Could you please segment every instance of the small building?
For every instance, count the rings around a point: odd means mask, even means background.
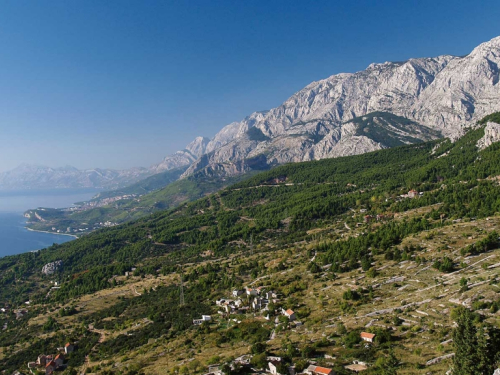
[[[375,337],[375,334],[365,332],[361,332],[360,336],[362,340],[372,343]]]
[[[285,310],[283,310],[283,315],[284,315],[289,318],[290,321],[296,320],[296,316],[293,310],[289,309]]]
[[[56,368],[58,368],[62,366],[64,362],[64,356],[62,354],[58,354],[54,359],[55,365],[56,363]]]
[[[42,354],[40,355],[39,355],[36,361],[36,364],[40,366],[45,366],[47,362],[47,356],[43,354]]]
[[[55,362],[54,361],[50,361],[45,367],[45,374],[48,375],[52,375],[54,371],[55,371],[57,367]]]
[[[74,351],[74,345],[72,345],[72,344],[68,342],[68,344],[67,342],[64,348],[65,354],[68,354]]]
[[[211,316],[209,315],[202,315],[202,318],[200,319],[194,319],[193,322],[194,325],[200,325],[204,323],[204,322],[211,321]]]
[[[313,365],[311,365],[306,369],[305,368],[304,373],[312,375],[333,375],[336,373],[331,369],[327,368]]]
[[[258,293],[256,289],[248,288],[247,287],[246,292],[247,296],[256,296]]]
[[[245,291],[244,290],[240,290],[236,289],[232,291],[232,293],[233,297],[237,297],[245,293]]]
[[[270,302],[266,299],[262,299],[264,298],[256,297],[252,302],[252,308],[256,310],[260,310],[266,308],[269,303]]]
[[[373,216],[371,215],[365,215],[364,217],[364,221],[365,223],[369,223],[371,220],[372,222]]]
[[[415,190],[414,191],[413,189],[408,192],[408,197],[411,198],[415,198],[419,196],[419,192]]]
[[[278,365],[281,363],[278,361],[269,361],[268,366],[269,368],[269,372],[273,375],[286,375],[284,374],[280,374],[278,371]]]
[[[359,372],[364,371],[368,368],[365,363],[354,361],[353,364],[345,366],[345,368],[354,372]]]

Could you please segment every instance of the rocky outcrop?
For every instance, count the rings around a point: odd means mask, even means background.
[[[171,155],[165,157],[162,162],[159,163],[150,167],[150,171],[154,174],[169,170],[188,166],[192,164],[195,160],[202,156],[206,152],[209,139],[204,137],[196,137],[192,142],[188,144],[184,150],[178,151]]]
[[[250,168],[246,162],[258,156],[265,159],[267,165],[356,154],[394,145],[385,143],[383,139],[373,139],[373,133],[359,134],[359,124],[350,122],[374,112],[383,112],[397,115],[404,119],[396,129],[386,128],[390,133],[401,132],[406,144],[434,138],[440,135],[455,138],[461,135],[465,126],[492,112],[500,110],[500,92],[498,66],[500,62],[500,36],[480,45],[465,57],[445,56],[411,59],[404,62],[388,62],[380,64],[371,64],[366,70],[355,73],[343,73],[312,83],[292,96],[280,106],[269,111],[253,113],[242,121],[232,123],[223,128],[208,144],[206,150],[207,154],[200,158],[185,172],[184,177],[192,174],[218,171],[222,174],[239,173]]]
[[[62,260],[57,260],[57,261],[49,263],[43,266],[42,271],[42,273],[46,275],[50,275],[56,272],[57,271],[61,268],[63,263]]]
[[[477,147],[481,150],[491,145],[496,142],[500,141],[500,124],[499,124],[492,122],[488,122],[484,130],[485,134],[484,135],[477,143]]]

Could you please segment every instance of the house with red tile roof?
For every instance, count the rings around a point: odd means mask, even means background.
[[[52,375],[54,371],[55,371],[57,367],[55,362],[53,360],[49,362],[48,362],[46,366],[45,367],[45,374],[48,375]]]
[[[289,318],[290,321],[296,320],[296,316],[293,310],[289,309],[285,310],[283,310],[283,315],[284,315]]]
[[[375,338],[375,334],[365,332],[361,332],[360,337],[361,335],[362,340],[363,340],[367,342],[373,342],[374,338]]]
[[[331,369],[327,368],[313,365],[311,365],[306,369],[305,368],[304,372],[311,375],[333,375],[336,373]]]
[[[58,368],[63,365],[64,361],[64,357],[63,354],[58,354],[54,359],[55,364],[56,362],[56,367]]]

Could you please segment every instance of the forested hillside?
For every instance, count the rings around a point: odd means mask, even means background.
[[[442,140],[391,148],[362,155],[286,165],[258,174],[195,201],[114,227],[97,231],[79,239],[40,251],[0,259],[0,304],[19,310],[29,300],[26,315],[18,319],[10,315],[0,315],[0,326],[7,325],[0,333],[1,365],[11,371],[22,368],[24,359],[68,338],[83,335],[91,356],[89,365],[76,358],[70,368],[89,368],[98,373],[204,373],[209,363],[227,364],[226,373],[246,372],[245,367],[234,366],[234,357],[252,353],[253,369],[267,366],[265,355],[279,355],[287,366],[305,367],[313,361],[343,374],[354,360],[367,364],[366,373],[444,373],[452,364],[461,369],[464,347],[454,347],[454,320],[465,326],[473,318],[473,329],[491,331],[491,340],[483,342],[475,355],[490,353],[491,361],[478,366],[478,371],[489,371],[496,363],[498,352],[492,349],[499,322],[498,310],[500,203],[500,142],[478,152],[477,143],[485,133],[480,126],[453,143]],[[279,296],[265,311],[253,306],[252,297],[244,298],[243,306],[250,308],[242,315],[218,313],[213,301],[229,297],[234,288],[261,286]],[[281,309],[294,309],[303,325],[292,324],[281,315]],[[372,344],[361,344],[360,331],[370,331],[379,338]],[[191,322],[204,314],[211,314],[212,321],[195,328]],[[59,261],[54,274],[45,275],[40,272],[44,265]],[[453,307],[468,306],[465,312]]]

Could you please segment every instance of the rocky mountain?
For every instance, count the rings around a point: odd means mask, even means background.
[[[188,144],[184,150],[178,151],[171,155],[167,156],[159,163],[149,168],[152,173],[160,173],[160,172],[179,168],[184,167],[191,165],[194,161],[200,157],[206,152],[207,146],[210,140],[205,137],[196,137],[192,142]]]
[[[194,141],[187,145],[185,149],[168,156],[161,162],[148,168],[133,168],[124,170],[98,169],[80,170],[71,166],[56,168],[35,165],[23,164],[12,170],[0,174],[0,190],[44,189],[65,188],[93,188],[116,189],[130,185],[154,175],[159,175],[164,172],[178,170],[182,168],[186,168],[190,165],[205,152],[209,139],[202,137],[197,137]]]
[[[147,168],[133,168],[125,170],[97,169],[82,170],[69,166],[58,168],[25,164],[23,164],[12,170],[6,172],[0,173],[0,189],[8,190],[27,189],[43,189],[66,188],[105,188],[112,189],[121,186],[127,185],[144,178],[151,174]]]
[[[381,64],[372,64],[363,72],[338,74],[317,82],[312,83],[292,96],[280,106],[269,111],[253,113],[242,121],[232,123],[224,127],[207,145],[206,154],[195,161],[183,176],[195,174],[220,175],[233,175],[250,169],[263,168],[278,164],[358,154],[391,146],[386,140],[391,132],[405,132],[403,143],[416,142],[441,135],[454,138],[461,135],[464,127],[487,114],[500,109],[500,93],[498,65],[500,61],[500,36],[477,47],[466,57],[445,56],[411,59],[404,62],[388,62]],[[360,131],[360,122],[352,120],[368,115],[378,126],[377,137],[373,139],[373,133]],[[396,130],[382,116],[398,115]],[[389,115],[378,115],[374,117],[374,112],[385,112]],[[406,127],[410,120],[412,126]]]
[[[230,176],[281,164],[359,154],[393,146],[424,141],[442,136],[456,138],[463,134],[463,129],[487,114],[500,110],[499,64],[500,60],[500,36],[476,47],[468,56],[460,57],[446,55],[433,58],[417,58],[402,62],[388,62],[369,65],[366,70],[354,73],[341,73],[310,84],[292,96],[277,108],[252,114],[239,122],[234,122],[224,127],[211,139],[198,137],[184,149],[166,157],[159,163],[150,167],[118,171],[100,169],[80,171],[70,167],[57,168],[22,166],[14,170],[0,174],[0,189],[72,187],[98,187],[112,189],[126,185],[155,174],[181,168],[188,168],[182,176]]]

